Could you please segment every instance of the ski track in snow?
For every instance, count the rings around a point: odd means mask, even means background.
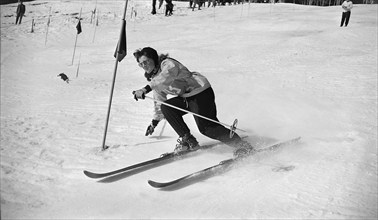
[[[278,218],[303,219],[377,219],[377,5],[354,5],[349,28],[338,28],[341,12],[340,6],[321,7],[286,4],[249,4],[208,8],[193,12],[187,8],[187,2],[175,2],[174,16],[165,17],[163,8],[154,16],[150,15],[150,1],[130,1],[127,13],[127,38],[128,56],[119,64],[106,144],[111,148],[102,153],[101,147],[114,65],[113,53],[118,40],[124,1],[98,1],[99,21],[94,39],[94,25],[90,23],[90,15],[95,6],[95,1],[37,1],[25,3],[27,12],[21,25],[14,26],[16,4],[1,5],[1,219],[62,219],[94,218],[155,219],[211,218],[218,219],[274,219]],[[265,146],[281,140],[302,136],[300,143],[282,147],[276,152],[262,153],[214,176],[201,178],[169,190],[157,190],[147,185],[147,180],[168,181],[213,165],[232,156],[233,149],[220,144],[213,148],[183,159],[144,172],[127,174],[105,181],[88,179],[81,171],[105,172],[154,158],[173,149],[177,137],[168,124],[160,137],[162,123],[158,126],[153,137],[143,137],[146,127],[151,120],[152,104],[149,100],[135,102],[131,95],[132,91],[146,85],[142,73],[132,56],[134,49],[151,46],[181,61],[192,71],[199,71],[208,77],[216,93],[219,120],[230,123],[238,117],[240,128],[248,130],[248,140],[258,146]],[[82,19],[83,32],[79,35],[74,62],[71,66],[79,9],[83,8]],[[191,116],[184,116],[201,144],[214,142],[199,134]],[[63,71],[72,79],[69,84],[62,81],[57,75]],[[46,24],[51,7],[51,21],[45,46]],[[30,33],[32,18],[35,19],[34,33]],[[136,9],[138,16],[131,18],[131,9]],[[81,70],[76,78],[79,56]]]

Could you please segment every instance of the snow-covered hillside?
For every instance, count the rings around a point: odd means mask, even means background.
[[[251,219],[377,219],[377,5],[354,5],[349,27],[340,27],[341,6],[321,7],[286,4],[249,4],[225,6],[192,11],[186,2],[175,2],[174,15],[166,18],[162,7],[156,15],[151,15],[150,0],[129,0],[127,15],[127,46],[129,55],[119,62],[106,144],[111,148],[102,153],[101,148],[115,62],[113,55],[120,32],[124,1],[101,0],[85,1],[64,0],[60,1],[39,0],[25,3],[26,13],[21,25],[14,25],[16,4],[1,5],[1,219]],[[144,76],[131,54],[134,49],[150,46],[177,59],[193,71],[198,71],[208,77],[215,91],[219,120],[230,125],[236,117],[239,121],[238,127],[248,131],[239,133],[259,147],[301,135],[301,143],[284,147],[276,152],[259,154],[226,172],[169,190],[159,190],[149,186],[146,180],[168,181],[215,164],[232,156],[233,148],[219,144],[211,149],[197,153],[193,156],[138,173],[128,173],[101,182],[84,176],[83,170],[105,172],[157,157],[174,149],[178,137],[169,125],[160,124],[152,137],[145,137],[144,132],[152,117],[152,102],[148,100],[135,102],[130,92],[146,85]],[[215,142],[199,134],[191,115],[184,117],[202,145]],[[81,8],[82,26],[83,31],[78,37],[74,61],[71,66],[76,34],[76,26]],[[99,25],[91,24],[91,11],[97,8]],[[63,72],[71,78],[70,84],[63,82],[57,75]],[[47,31],[46,23],[51,10],[51,21]],[[32,18],[36,24],[31,34]],[[130,17],[134,8],[137,16]]]

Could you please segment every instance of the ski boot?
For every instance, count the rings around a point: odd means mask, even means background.
[[[249,143],[245,141],[241,140],[238,144],[236,144],[237,149],[235,150],[233,154],[235,158],[241,158],[246,157],[255,153],[256,151],[253,146]]]
[[[194,151],[199,149],[200,147],[198,142],[194,136],[189,133],[187,134],[177,140],[178,144],[177,144],[175,149],[174,150],[175,154],[179,154],[186,151]]]

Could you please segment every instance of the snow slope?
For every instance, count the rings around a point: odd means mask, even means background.
[[[21,25],[14,25],[16,4],[1,5],[1,219],[261,219],[289,218],[294,219],[377,219],[377,5],[354,5],[349,26],[340,28],[341,6],[321,7],[286,4],[250,4],[227,6],[191,11],[185,2],[175,2],[174,16],[165,17],[161,8],[156,16],[150,15],[150,0],[130,1],[127,13],[127,45],[129,55],[119,64],[106,143],[112,148],[102,153],[101,148],[114,66],[114,50],[118,40],[124,1],[97,1],[99,26],[90,23],[91,12],[96,6],[96,1],[82,1],[66,0],[58,1],[39,0],[25,3],[27,11]],[[279,141],[301,136],[301,143],[285,147],[277,152],[258,155],[229,171],[169,190],[157,190],[147,185],[147,180],[168,181],[215,164],[232,156],[232,147],[220,145],[191,157],[138,173],[125,174],[102,181],[87,178],[82,172],[86,170],[104,172],[154,158],[174,148],[177,137],[170,126],[159,125],[154,136],[145,137],[144,132],[151,119],[152,102],[148,100],[135,102],[130,92],[146,85],[143,73],[131,55],[134,49],[150,46],[179,60],[191,70],[200,72],[208,77],[215,91],[219,120],[230,124],[238,117],[240,129],[247,129],[248,141],[260,147]],[[82,32],[78,37],[74,63],[71,65],[75,40],[77,18],[82,7]],[[186,119],[201,144],[215,143],[200,134],[189,114]],[[72,79],[69,84],[62,81],[57,75],[63,71]],[[47,18],[51,8],[51,20],[45,46]],[[36,22],[34,33],[30,33],[32,18]],[[138,16],[131,18],[132,9],[136,10]]]

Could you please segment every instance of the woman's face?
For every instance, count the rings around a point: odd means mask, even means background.
[[[137,64],[145,70],[145,72],[150,73],[154,70],[155,66],[155,64],[153,60],[143,55],[139,59],[139,63]]]

